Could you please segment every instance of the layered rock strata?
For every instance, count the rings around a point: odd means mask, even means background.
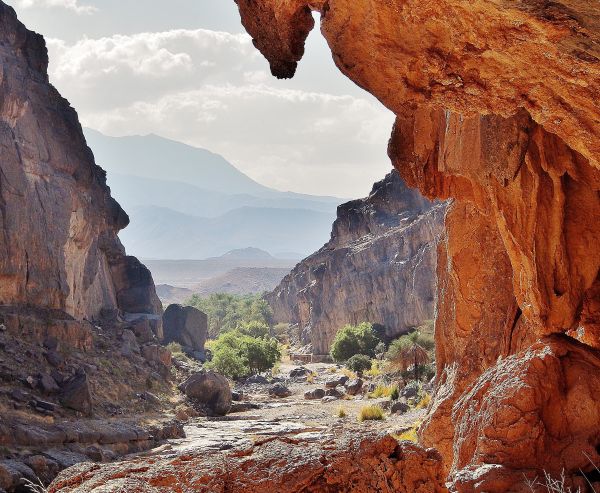
[[[110,194],[104,170],[95,165],[92,153],[87,146],[75,111],[49,83],[47,72],[48,58],[44,40],[41,36],[26,29],[17,19],[13,9],[0,2],[0,58],[2,66],[0,79],[0,306],[27,306],[60,311],[76,319],[97,319],[115,311],[138,313],[162,313],[149,271],[134,258],[127,256],[116,234],[128,224],[128,217]]]
[[[446,204],[428,201],[416,190],[408,188],[395,169],[383,180],[375,184],[369,197],[349,202],[339,207],[337,218],[333,225],[330,241],[321,249],[298,264],[273,292],[266,296],[277,321],[300,325],[303,344],[311,344],[315,354],[327,354],[336,332],[347,323],[356,324],[366,321],[382,326],[388,338],[394,338],[434,318],[435,304],[435,280],[437,244],[442,233]]]
[[[524,478],[565,473],[567,483],[584,487],[595,480],[593,463],[600,463],[600,402],[597,398],[600,307],[600,18],[597,3],[571,0],[553,2],[488,0],[481,1],[353,0],[306,1],[237,0],[244,25],[278,77],[291,77],[303,53],[304,40],[313,26],[312,9],[321,12],[321,30],[341,71],[398,115],[388,153],[404,179],[430,198],[456,198],[446,217],[446,236],[439,250],[438,281],[439,314],[436,325],[438,375],[436,395],[421,433],[423,441],[441,451],[452,491],[528,491]]]

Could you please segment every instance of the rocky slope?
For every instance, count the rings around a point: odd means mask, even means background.
[[[366,321],[384,326],[388,337],[393,338],[435,317],[435,279],[437,242],[443,231],[443,219],[447,205],[428,201],[416,190],[407,187],[396,171],[392,171],[384,180],[375,184],[369,197],[344,204],[338,208],[338,216],[333,225],[330,241],[318,251],[298,264],[266,298],[273,309],[275,319],[280,322],[299,324],[304,344],[311,343],[315,354],[327,354],[336,332],[346,324]]]
[[[128,216],[110,195],[104,171],[95,165],[93,156],[85,141],[76,113],[48,82],[47,68],[48,58],[43,38],[27,29],[17,21],[14,10],[0,2],[0,57],[2,64],[0,83],[0,166],[0,301],[2,305],[32,306],[60,311],[76,319],[98,319],[101,315],[115,311],[159,313],[161,309],[149,272],[134,257],[127,257],[116,234],[128,224]]]
[[[81,461],[108,459],[154,446],[163,437],[181,434],[180,426],[163,426],[161,413],[171,408],[170,353],[159,344],[162,336],[162,308],[150,273],[135,257],[127,256],[116,234],[129,223],[127,215],[110,195],[104,171],[95,164],[75,112],[48,82],[46,46],[42,36],[27,30],[17,19],[13,9],[0,1],[0,457],[0,491],[24,491],[24,478],[47,483],[63,468]],[[155,420],[153,428],[141,422]],[[111,420],[119,415],[119,424]]]
[[[388,154],[409,185],[418,187],[428,198],[456,198],[446,217],[446,238],[441,244],[438,261],[437,392],[421,434],[423,441],[441,452],[452,491],[527,491],[523,478],[565,472],[567,483],[587,487],[583,476],[595,481],[594,464],[600,463],[599,339],[600,275],[600,124],[600,19],[597,2],[563,0],[554,2],[489,0],[473,2],[404,0],[380,1],[237,0],[244,25],[278,77],[291,77],[304,51],[303,44],[314,23],[310,9],[321,11],[321,30],[341,71],[375,96],[398,116]]]

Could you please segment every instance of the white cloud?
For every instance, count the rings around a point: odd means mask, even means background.
[[[79,14],[89,14],[97,11],[97,8],[89,5],[80,5],[77,0],[16,0],[16,6],[22,8],[35,8],[42,7],[46,8],[57,7],[73,11]]]
[[[154,133],[221,153],[243,171],[264,184],[287,190],[312,193],[357,196],[365,194],[375,180],[380,179],[391,166],[385,152],[393,118],[379,103],[356,96],[336,96],[323,92],[305,90],[289,82],[279,82],[270,77],[266,63],[254,48],[248,36],[204,30],[178,30],[158,33],[145,33],[128,36],[119,35],[95,40],[84,39],[72,45],[56,40],[49,40],[51,79],[78,110],[84,124],[110,135]]]

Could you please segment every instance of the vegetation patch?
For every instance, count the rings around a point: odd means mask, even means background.
[[[380,398],[391,397],[395,393],[399,391],[396,385],[388,385],[390,386],[382,385],[377,385],[375,389],[367,395],[370,398]]]
[[[210,346],[213,355],[212,360],[205,366],[231,378],[240,378],[272,369],[281,358],[281,352],[277,340],[268,336],[260,337],[254,337],[237,330],[221,334],[217,340],[212,342]]]
[[[358,325],[346,325],[337,332],[331,347],[331,355],[335,362],[343,362],[348,361],[353,355],[365,355],[371,358],[375,357],[375,349],[380,341],[371,323],[364,322]]]
[[[382,408],[376,405],[368,405],[361,408],[358,417],[358,421],[361,422],[372,420],[384,420],[384,412]]]

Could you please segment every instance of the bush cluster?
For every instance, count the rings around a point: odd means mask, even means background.
[[[274,367],[281,358],[281,353],[277,340],[268,336],[260,336],[256,337],[243,332],[243,329],[230,331],[222,334],[210,345],[213,356],[207,367],[231,378],[239,378],[266,371]]]
[[[331,356],[337,362],[345,362],[355,355],[365,355],[370,358],[375,357],[375,349],[380,341],[373,328],[372,324],[364,322],[358,325],[347,325],[338,331],[331,346]]]

